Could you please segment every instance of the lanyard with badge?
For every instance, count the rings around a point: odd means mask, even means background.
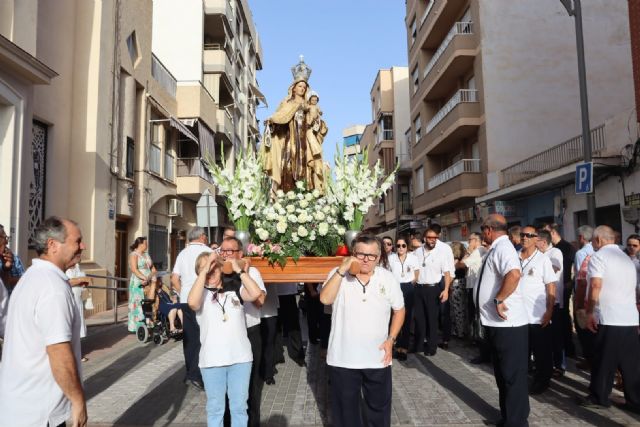
[[[429,259],[435,249],[435,248],[429,251],[429,252],[425,257],[425,251],[424,247],[422,248],[423,252],[423,258],[422,267],[426,267],[426,260]]]
[[[408,254],[405,254],[405,260],[403,261],[401,260],[399,255],[398,254],[398,259],[401,265],[401,277],[403,278],[405,277],[404,264],[407,260],[408,256]]]
[[[367,286],[370,282],[371,278],[370,280],[363,284],[360,280],[359,278],[354,276],[357,281],[361,286],[362,287],[363,295],[362,301],[365,302],[366,302],[366,294]]]
[[[520,259],[521,270],[524,274],[524,272],[527,266],[531,263],[538,253],[539,252],[538,249],[536,249],[533,255],[529,257],[527,262],[523,265],[523,261],[524,260]],[[534,271],[532,267],[529,271],[528,275],[532,276],[534,275]]]

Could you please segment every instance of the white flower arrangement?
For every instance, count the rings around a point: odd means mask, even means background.
[[[212,176],[213,180],[220,194],[226,196],[226,204],[229,215],[237,230],[248,231],[256,212],[256,208],[265,204],[267,192],[265,190],[264,179],[265,175],[259,160],[253,151],[237,153],[235,168],[231,169],[223,159],[222,165],[217,165],[213,159],[206,159],[206,164]]]
[[[335,179],[329,182],[328,197],[332,205],[338,206],[341,211],[340,222],[352,230],[361,230],[364,218],[368,211],[374,204],[395,182],[397,167],[385,178],[385,173],[378,160],[372,169],[369,165],[367,149],[361,156],[347,158],[338,147],[335,158]]]

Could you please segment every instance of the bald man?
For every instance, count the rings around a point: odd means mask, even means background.
[[[507,235],[507,223],[503,215],[493,214],[486,219],[481,227],[483,239],[491,245],[482,265],[474,292],[475,306],[482,325],[485,329],[494,368],[494,373],[499,392],[500,409],[502,418],[496,425],[505,426],[520,427],[528,425],[529,406],[528,393],[528,319],[524,298],[518,288],[521,276],[521,265],[519,256]]]
[[[616,243],[616,236],[613,229],[607,226],[600,226],[595,229],[592,242],[595,252],[591,257],[588,265],[587,276],[589,285],[587,305],[587,328],[595,334],[594,354],[588,397],[580,402],[582,406],[589,407],[596,406],[607,407],[611,405],[609,398],[616,369],[620,369],[622,375],[626,407],[635,412],[640,412],[640,345],[638,339],[638,331],[639,319],[636,304],[636,272],[634,264]]]

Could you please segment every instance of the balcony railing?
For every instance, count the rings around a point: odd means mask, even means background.
[[[171,95],[175,98],[176,94],[177,82],[175,78],[168,70],[159,60],[156,56],[152,54],[152,68],[151,66],[152,77]]]
[[[171,154],[167,153],[165,153],[164,164],[164,178],[169,181],[173,182],[174,180],[174,158]]]
[[[212,184],[212,178],[209,172],[204,165],[200,158],[177,158],[177,176],[180,177],[198,176],[199,177]]]
[[[472,35],[473,33],[472,22],[456,22],[451,29],[430,60],[426,66],[423,74],[423,78],[426,78],[438,60],[455,37],[459,35]]]
[[[480,159],[462,159],[446,169],[430,178],[428,182],[428,191],[460,175],[464,173],[480,173]]]
[[[564,142],[502,170],[502,176],[503,178],[502,187],[506,187],[534,177],[560,168],[582,160],[583,158],[583,140],[582,135],[571,138]],[[605,126],[602,125],[591,130],[592,149],[594,154],[599,154],[605,147]]]
[[[423,14],[420,20],[420,22],[418,28],[419,28],[423,25],[427,18],[434,5],[435,1],[436,0],[429,0],[429,1]]]
[[[478,91],[475,89],[460,89],[455,94],[436,114],[427,124],[426,131],[428,134],[434,128],[460,103],[473,103],[478,102]]]
[[[161,149],[158,145],[151,144],[149,162],[149,167],[150,171],[158,175],[162,174],[161,173]]]

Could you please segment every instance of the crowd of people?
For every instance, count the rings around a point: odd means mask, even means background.
[[[204,229],[196,226],[187,235],[188,244],[177,257],[169,282],[175,295],[168,313],[172,331],[182,330],[186,385],[205,391],[207,419],[209,426],[221,426],[226,416],[233,425],[259,426],[262,387],[275,384],[278,363],[284,362],[285,338],[288,356],[298,365],[305,365],[305,349],[301,333],[299,307],[306,312],[310,345],[319,345],[327,363],[332,420],[335,426],[389,426],[391,417],[392,387],[391,359],[406,361],[409,353],[422,353],[428,358],[447,348],[453,336],[477,345],[478,354],[470,363],[492,363],[499,394],[500,426],[527,426],[529,413],[529,395],[545,393],[554,378],[564,376],[568,359],[583,355],[575,366],[591,373],[588,394],[577,403],[585,407],[609,407],[613,384],[624,391],[624,408],[640,413],[640,350],[639,327],[640,295],[640,235],[629,235],[624,248],[617,243],[617,235],[609,226],[580,226],[576,232],[578,248],[563,239],[558,224],[510,227],[503,216],[491,214],[465,242],[441,242],[441,227],[432,223],[424,233],[390,239],[362,233],[356,237],[348,257],[329,273],[323,284],[264,284],[260,272],[243,257],[243,246],[231,226],[224,230],[222,242],[210,244]],[[81,338],[86,334],[81,289],[92,282],[78,268],[84,246],[79,226],[72,221],[51,216],[34,232],[34,245],[38,256],[27,270],[12,276],[17,257],[6,249],[8,237],[0,225],[1,274],[0,280],[0,336],[5,337],[0,366],[0,425],[60,426],[70,419],[75,427],[87,424],[87,410],[81,379]],[[141,306],[163,287],[147,251],[147,239],[139,236],[131,246],[128,330],[132,331],[147,320]],[[575,328],[579,349],[573,344]]]

